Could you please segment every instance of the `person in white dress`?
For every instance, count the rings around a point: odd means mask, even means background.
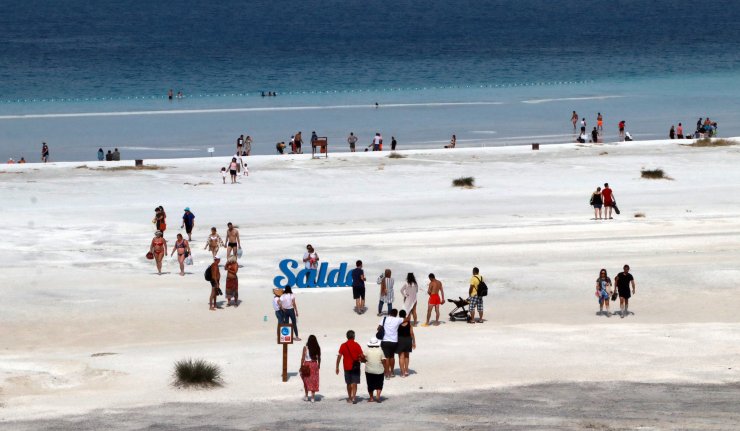
[[[407,275],[406,282],[400,291],[404,298],[404,307],[408,316],[413,317],[412,324],[417,324],[416,303],[417,303],[418,285],[413,273],[408,273]]]

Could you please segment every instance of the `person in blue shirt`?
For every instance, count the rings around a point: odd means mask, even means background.
[[[183,222],[181,228],[185,228],[186,232],[188,235],[188,241],[192,241],[192,231],[194,227],[194,219],[195,217],[193,213],[191,212],[189,207],[184,208]]]
[[[97,157],[99,161],[103,161],[104,159],[104,152],[102,148],[99,148],[99,149],[97,153]]]

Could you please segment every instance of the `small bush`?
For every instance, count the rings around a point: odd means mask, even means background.
[[[638,212],[634,214],[634,217],[637,218],[645,218],[646,216],[645,214],[641,212]]]
[[[388,158],[395,159],[400,159],[405,158],[408,156],[404,155],[394,152],[392,152],[388,157]]]
[[[721,139],[701,138],[690,144],[684,144],[685,146],[694,147],[715,147],[730,146],[737,145],[736,141],[725,139]]]
[[[641,170],[641,177],[645,179],[666,179],[671,180],[672,178],[666,175],[664,171],[661,169],[656,169],[648,170],[645,169]]]
[[[214,387],[222,385],[221,368],[217,365],[201,359],[194,360],[190,358],[178,361],[174,365],[175,369],[174,373],[175,385],[181,387]]]
[[[452,181],[452,185],[456,187],[473,187],[474,185],[474,181],[475,181],[474,177],[462,177],[455,179]]]

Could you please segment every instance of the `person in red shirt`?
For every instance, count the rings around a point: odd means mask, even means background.
[[[609,187],[608,183],[604,183],[604,188],[602,191],[602,196],[605,214],[605,218],[613,219],[612,214],[613,207],[615,203],[613,192],[611,188]]]
[[[347,402],[352,404],[356,403],[356,399],[357,387],[360,382],[360,365],[361,361],[364,357],[362,349],[360,345],[354,341],[355,337],[355,331],[349,330],[346,335],[347,341],[340,346],[338,353],[336,365],[336,374],[339,375],[339,368],[340,360],[343,364],[344,376],[348,395]]]

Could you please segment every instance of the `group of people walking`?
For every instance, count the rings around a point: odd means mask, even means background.
[[[603,135],[604,117],[599,111],[596,117],[596,126],[594,126],[590,132],[587,132],[587,122],[585,117],[581,118],[576,111],[572,111],[571,122],[573,126],[573,131],[576,132],[579,124],[580,124],[580,133],[576,139],[576,142],[581,143],[603,143]],[[618,124],[618,135],[620,141],[632,141],[633,139],[631,135],[626,130],[626,120],[621,120]]]
[[[614,194],[608,183],[604,183],[604,188],[598,187],[591,195],[589,203],[594,209],[594,216],[593,220],[613,219],[613,212],[619,213]]]
[[[609,317],[611,316],[610,307],[610,301],[615,301],[619,297],[620,305],[620,317],[623,318],[628,315],[629,299],[634,295],[636,290],[634,278],[630,272],[630,266],[625,264],[622,271],[615,277],[614,281],[617,287],[617,291],[613,289],[611,279],[608,277],[606,269],[601,269],[598,277],[596,281],[596,291],[595,293],[599,303],[599,314],[603,314]]]

